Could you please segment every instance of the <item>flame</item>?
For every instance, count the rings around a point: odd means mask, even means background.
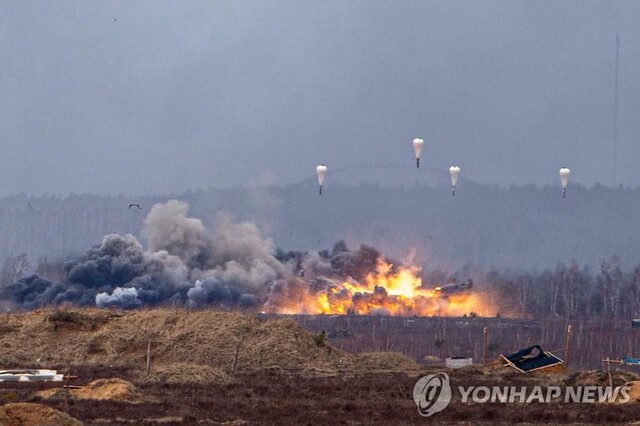
[[[333,314],[383,314],[397,316],[461,316],[473,313],[482,316],[490,316],[489,310],[479,294],[471,292],[466,289],[449,291],[446,286],[429,289],[423,289],[418,267],[396,267],[382,259],[378,259],[375,271],[368,274],[363,282],[358,282],[352,279],[342,280],[324,280],[326,288],[309,295],[303,303],[281,309],[280,313]]]

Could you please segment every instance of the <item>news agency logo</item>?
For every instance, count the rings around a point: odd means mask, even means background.
[[[557,386],[549,386],[545,388],[539,385],[530,387],[524,386],[458,386],[461,404],[474,403],[478,404],[487,403],[586,403],[611,403],[622,404],[631,402],[631,384],[616,387],[588,386],[568,386],[564,388]],[[445,409],[452,400],[452,389],[448,375],[443,371],[420,378],[416,383],[413,390],[413,398],[421,416],[428,417]]]
[[[415,385],[413,391],[413,398],[418,408],[420,416],[428,417],[445,409],[451,401],[452,393],[449,378],[447,374],[443,372],[425,376],[418,380]]]

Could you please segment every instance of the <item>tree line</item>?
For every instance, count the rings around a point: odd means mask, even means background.
[[[493,268],[487,270],[476,267],[469,267],[449,273],[438,270],[423,271],[423,287],[430,288],[472,276],[476,283],[475,291],[483,293],[486,301],[495,307],[495,316],[541,319],[557,318],[570,319],[591,319],[628,320],[640,317],[640,263],[630,270],[625,270],[618,255],[601,260],[598,267],[593,273],[588,266],[581,266],[575,261],[560,263],[553,269],[546,269],[540,272],[505,270]],[[0,270],[0,289],[19,280],[18,279],[35,273],[54,282],[61,282],[64,278],[64,263],[60,261],[51,261],[45,257],[40,257],[33,265],[25,253],[6,258]],[[343,244],[340,240],[334,247]],[[471,317],[476,314],[470,311]],[[279,254],[283,249],[277,249]]]
[[[447,270],[464,271],[468,265],[490,271],[535,271],[527,274],[502,273],[496,278],[523,289],[522,301],[510,305],[526,305],[528,312],[551,314],[580,310],[595,314],[603,312],[619,315],[630,312],[631,308],[621,306],[620,295],[631,288],[633,272],[619,272],[618,263],[634,264],[639,262],[640,232],[640,188],[610,188],[599,185],[589,188],[571,184],[564,201],[558,187],[514,186],[507,188],[462,182],[453,198],[449,187],[410,186],[389,188],[372,185],[347,186],[335,184],[328,179],[322,196],[318,195],[315,180],[302,184],[254,188],[210,188],[186,191],[182,193],[135,196],[83,194],[31,196],[16,194],[0,197],[0,263],[24,253],[36,269],[41,258],[53,264],[80,255],[110,233],[131,234],[140,239],[145,216],[153,204],[174,198],[189,202],[191,216],[201,219],[208,229],[213,229],[217,212],[230,212],[239,220],[255,222],[262,233],[286,251],[320,251],[343,239],[353,248],[366,243],[391,258],[404,260],[411,250],[415,262],[426,271]],[[567,266],[564,279],[550,279],[558,262]],[[603,293],[593,300],[585,299],[585,293]],[[544,287],[542,299],[532,296],[536,291]],[[128,208],[129,203],[140,203],[142,210]]]
[[[598,267],[593,270],[587,266],[581,266],[574,260],[567,263],[559,262],[556,267],[537,272],[491,269],[480,274],[480,279],[486,283],[485,289],[490,293],[499,308],[498,314],[519,317],[539,319],[559,317],[573,319],[597,319],[620,320],[640,317],[640,263],[629,270],[625,270],[618,255],[600,260]]]

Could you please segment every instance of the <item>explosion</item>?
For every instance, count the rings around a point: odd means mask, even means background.
[[[211,233],[198,218],[188,217],[188,204],[170,199],[167,203],[154,205],[145,219],[142,234],[148,241],[148,249],[133,235],[110,234],[83,255],[64,263],[64,275],[61,281],[54,282],[36,274],[24,277],[0,290],[0,306],[7,310],[27,310],[64,304],[130,309],[163,305],[265,311],[276,313],[417,315],[422,316],[458,316],[473,313],[486,316],[487,310],[477,294],[470,292],[471,282],[450,284],[432,289],[423,288],[419,269],[414,267],[396,267],[374,248],[363,245],[355,250],[349,250],[343,240],[338,242],[331,249],[314,252],[286,252],[276,249],[272,241],[262,237],[256,225],[249,222],[236,222],[230,215],[219,215]]]
[[[423,287],[418,267],[397,267],[378,257],[375,271],[368,273],[362,283],[350,278],[345,280],[333,279],[323,276],[310,281],[312,292],[303,304],[289,305],[281,309],[279,313],[334,314],[380,314],[396,316],[462,316],[468,314],[488,315],[486,305],[478,294],[470,292],[472,281],[428,289]]]

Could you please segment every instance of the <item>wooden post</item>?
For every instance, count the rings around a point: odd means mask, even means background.
[[[68,415],[68,397],[69,389],[68,382],[66,378],[64,378],[64,386],[65,390],[64,399],[64,410]]]
[[[487,364],[487,327],[484,327],[483,330],[483,365],[486,366]]]
[[[570,348],[571,330],[571,325],[569,324],[567,328],[566,342],[565,353],[565,366],[568,367],[569,363]]]
[[[612,388],[612,377],[610,371],[610,359],[608,355],[606,360],[607,364],[607,371],[609,382],[610,387]]]
[[[150,338],[148,342],[147,353],[146,374],[147,376],[150,374],[151,356],[151,340]]]
[[[64,406],[64,410],[68,415],[68,401],[69,385],[68,378],[70,375],[70,364],[68,364],[67,369],[67,376],[63,375],[63,381],[65,389]]]
[[[237,360],[241,344],[242,344],[242,341],[239,341],[236,347],[236,349],[233,357],[231,369],[231,373],[232,375],[235,374],[236,367],[237,363]]]

